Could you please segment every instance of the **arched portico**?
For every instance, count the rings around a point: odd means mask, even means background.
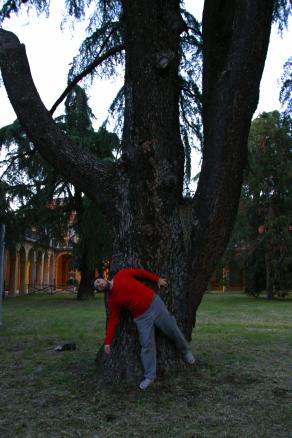
[[[44,261],[43,252],[40,250],[37,251],[36,262],[36,276],[35,287],[37,288],[41,288],[43,284],[43,259]]]
[[[48,286],[49,284],[49,259],[47,250],[44,254],[43,261],[43,286]]]
[[[19,263],[19,256],[18,252],[15,247],[14,249],[9,250],[10,256],[10,261],[9,282],[9,286],[8,291],[9,295],[17,295],[18,293],[19,277],[19,271],[18,267]]]
[[[56,288],[60,288],[66,284],[69,278],[69,272],[71,271],[72,259],[72,255],[68,252],[64,252],[66,253],[61,253],[57,256],[57,260],[56,273],[57,274],[56,279]]]
[[[67,250],[61,250],[58,248],[35,248],[34,243],[28,239],[13,249],[6,248],[5,255],[5,292],[10,295],[25,294],[33,292],[37,289],[41,290],[45,287],[56,288],[61,288],[66,284],[71,274],[72,277],[72,260],[71,249]]]
[[[27,263],[27,267],[28,287],[29,291],[33,289],[34,289],[35,285],[36,269],[36,262],[35,264],[36,258],[34,248],[30,248],[28,254]]]
[[[27,292],[27,278],[26,259],[26,251],[24,247],[21,247],[19,251],[19,255],[18,256],[19,260],[18,264],[19,268],[19,294],[26,294]]]
[[[54,286],[56,281],[55,268],[55,258],[54,253],[51,253],[49,257],[49,268],[48,266],[49,272],[49,284],[52,288]]]

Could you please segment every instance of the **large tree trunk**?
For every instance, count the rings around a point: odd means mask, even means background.
[[[274,0],[206,0],[203,21],[204,62],[203,83],[204,112],[203,116],[205,140],[201,175],[195,199],[182,199],[184,156],[179,130],[178,93],[179,35],[185,29],[179,10],[179,0],[122,0],[126,59],[125,88],[125,118],[123,140],[123,154],[116,169],[107,168],[91,156],[91,169],[87,170],[87,158],[81,155],[65,141],[53,125],[29,83],[31,79],[25,66],[24,53],[15,40],[0,32],[1,67],[6,88],[23,127],[45,157],[53,163],[59,155],[71,158],[64,167],[61,162],[54,164],[94,199],[99,200],[98,194],[112,195],[114,204],[114,248],[112,262],[112,274],[123,267],[143,267],[168,278],[169,287],[162,297],[188,339],[191,335],[193,321],[210,277],[224,250],[231,232],[237,209],[246,154],[247,139],[251,118],[257,104],[259,84],[267,51]],[[100,351],[98,359],[110,380],[124,377],[128,380],[135,380],[141,372],[137,334],[130,315],[125,315],[114,343],[111,355],[107,357]],[[173,347],[163,336],[158,335],[158,366],[161,373],[178,366],[178,357]],[[28,117],[27,106],[29,102],[31,110]],[[108,188],[112,180],[115,190]],[[19,72],[24,78],[19,82]],[[86,171],[86,180],[81,178]],[[85,189],[89,179],[90,187]]]
[[[178,71],[179,59],[179,35],[185,27],[179,11],[179,4],[177,0],[166,1],[144,0],[139,2],[123,1],[126,55],[125,92],[125,116],[123,140],[123,153],[116,204],[116,225],[113,257],[112,262],[112,274],[123,267],[142,267],[168,279],[169,287],[162,297],[168,307],[174,314],[180,327],[189,339],[191,334],[191,327],[187,325],[185,316],[188,299],[190,274],[190,265],[187,248],[184,241],[181,217],[183,207],[182,190],[184,167],[184,155],[179,128],[178,100],[179,96]],[[141,372],[139,357],[138,339],[130,317],[127,317],[122,327],[122,334],[113,345],[112,352],[107,361],[110,376],[126,375],[128,379],[135,379]],[[172,368],[178,359],[174,347],[160,335],[157,343],[159,354],[159,367],[161,371]]]
[[[114,260],[116,269],[126,266],[142,266],[169,278],[170,287],[164,299],[189,340],[198,307],[207,287],[208,281],[223,253],[231,232],[237,210],[246,156],[248,132],[252,115],[257,106],[259,84],[264,64],[269,39],[273,2],[260,0],[253,6],[248,2],[206,1],[203,26],[204,56],[204,129],[205,139],[202,171],[194,204],[182,199],[183,168],[184,159],[178,124],[178,89],[177,76],[179,45],[179,34],[184,28],[176,0],[163,2],[145,0],[136,6],[130,1],[123,1],[124,9],[126,64],[125,88],[126,92],[126,110],[123,142],[124,162],[120,180],[119,211]],[[125,375],[129,378],[134,377],[139,368],[133,370],[133,363],[137,363],[137,339],[132,335],[135,331],[128,319],[107,363],[111,376]],[[171,345],[162,337],[158,342],[160,371],[176,367],[177,358]],[[123,368],[118,361],[122,356]],[[257,45],[253,40],[257,34]],[[124,247],[122,254],[117,251]]]

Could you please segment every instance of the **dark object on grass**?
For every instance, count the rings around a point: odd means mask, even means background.
[[[74,342],[66,342],[68,343],[61,344],[54,348],[54,351],[71,351],[76,350],[76,343]]]
[[[106,414],[106,417],[105,418],[107,422],[111,422],[115,420],[116,418],[116,416],[112,414]]]

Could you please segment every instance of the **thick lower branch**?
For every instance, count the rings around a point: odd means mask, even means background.
[[[232,13],[225,18],[224,12],[229,2],[209,1],[205,3],[203,22],[204,56],[203,81],[203,112],[204,136],[203,163],[193,209],[196,221],[193,225],[192,234],[192,270],[194,277],[191,288],[197,292],[191,296],[190,319],[200,303],[210,277],[221,257],[228,242],[236,216],[240,194],[243,172],[246,162],[248,134],[252,117],[258,103],[259,87],[268,47],[274,0],[259,0],[252,2],[240,0],[233,5]],[[213,51],[217,48],[221,54],[221,58],[213,59]],[[218,11],[214,15],[214,8]]]
[[[99,202],[105,201],[112,195],[115,171],[113,163],[99,160],[94,155],[71,143],[67,137],[57,126],[41,100],[32,78],[24,46],[13,33],[0,29],[0,65],[3,79],[7,93],[18,119],[29,138],[38,149],[42,156],[61,174],[86,194],[93,200]]]

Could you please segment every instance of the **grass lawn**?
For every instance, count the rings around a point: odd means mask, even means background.
[[[206,437],[255,438],[292,437],[292,299],[269,301],[248,297],[242,294],[207,294],[199,309],[196,328],[193,335],[192,348],[198,360],[196,367],[182,366],[181,372],[156,381],[147,391],[143,392],[134,387],[123,384],[116,386],[102,385],[96,374],[94,359],[98,346],[103,342],[105,318],[102,296],[91,302],[77,302],[74,296],[64,295],[6,298],[3,305],[3,324],[0,330],[0,438],[20,437],[53,438],[72,437],[93,438],[122,437],[171,437],[202,438]],[[55,352],[54,348],[60,343],[73,340],[78,345],[75,351]]]

